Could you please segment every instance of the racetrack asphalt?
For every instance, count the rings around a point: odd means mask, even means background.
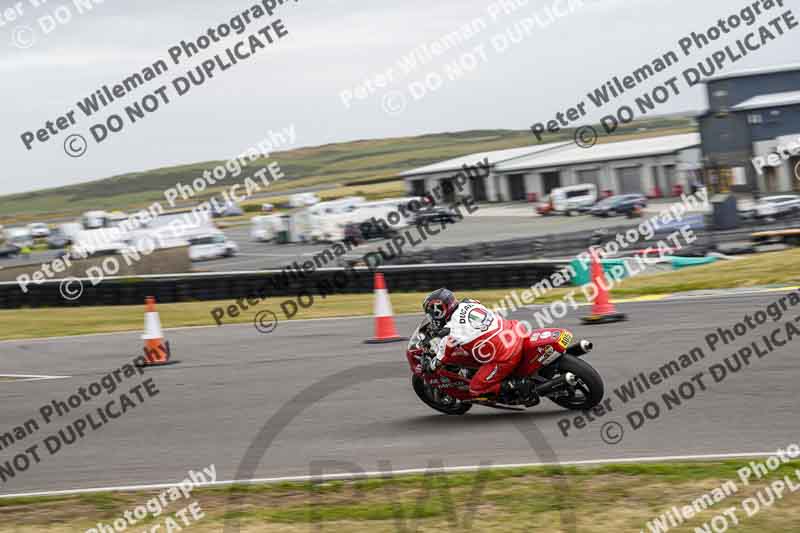
[[[466,246],[484,242],[493,242],[546,235],[632,225],[639,223],[623,217],[600,218],[583,215],[574,217],[496,216],[471,216],[456,224],[449,225],[440,234],[432,236],[417,248],[409,251],[415,252],[449,246]],[[227,237],[239,246],[240,251],[236,256],[192,263],[192,270],[198,272],[206,271],[225,272],[270,269],[280,269],[297,261],[301,263],[332,246],[328,243],[301,243],[286,245],[253,241],[250,236],[250,223],[223,229]],[[32,253],[30,257],[0,258],[0,268],[6,268],[20,265],[50,263],[64,252],[58,249]],[[372,240],[354,249],[354,254],[364,255],[386,245],[386,240]],[[531,214],[534,208],[529,207]],[[485,209],[499,209],[489,207]]]
[[[588,231],[603,228],[635,225],[639,223],[623,217],[601,218],[586,215],[571,217],[562,216],[552,217],[517,216],[479,216],[475,214],[455,224],[449,225],[440,234],[431,236],[416,248],[405,248],[409,252],[420,252],[426,249],[455,246],[468,246],[483,242],[494,242],[569,232]],[[295,261],[302,262],[331,247],[329,243],[303,243],[287,245],[255,242],[249,238],[250,226],[239,226],[224,230],[227,237],[237,243],[241,253],[233,257],[193,263],[194,270],[222,271],[255,270],[284,267]],[[353,254],[362,256],[386,246],[387,240],[372,240],[354,249]]]
[[[42,451],[42,460],[0,487],[0,494],[175,482],[189,471],[215,464],[218,480],[310,475],[312,461],[341,461],[343,470],[385,470],[387,460],[393,470],[421,468],[440,461],[447,467],[475,465],[716,454],[767,453],[800,441],[796,412],[800,412],[798,338],[719,383],[706,376],[707,390],[668,412],[660,395],[780,325],[772,322],[712,354],[703,339],[719,326],[727,327],[782,296],[780,292],[623,303],[620,308],[630,316],[627,322],[602,326],[581,326],[576,312],[555,323],[596,344],[596,350],[585,358],[603,375],[613,412],[563,437],[557,423],[571,414],[548,401],[525,412],[504,412],[478,407],[462,418],[437,414],[419,401],[411,390],[403,343],[368,345],[361,342],[373,333],[369,317],[283,322],[269,335],[245,325],[167,330],[176,365],[145,371],[158,387],[159,394],[53,456]],[[65,379],[0,383],[0,433],[38,415],[38,408],[54,399],[61,400],[142,352],[138,332],[42,340],[0,342],[0,374],[71,376]],[[696,346],[703,346],[706,358],[626,405],[612,391],[640,372],[655,370]],[[663,414],[634,432],[624,414],[650,400],[660,403]],[[0,463],[55,432],[73,417],[56,421],[0,453]],[[616,421],[624,428],[624,439],[614,446],[601,439],[601,426]],[[410,335],[420,316],[399,316],[396,322],[401,333]],[[77,418],[111,399],[104,394],[74,412]],[[531,318],[531,310],[519,310],[512,318]],[[797,308],[782,321],[797,317]],[[140,380],[128,380],[121,391]]]

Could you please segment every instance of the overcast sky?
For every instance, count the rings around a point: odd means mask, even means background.
[[[171,103],[97,145],[91,138],[88,127],[178,77],[201,60],[217,54],[268,23],[266,18],[253,23],[241,37],[228,37],[193,60],[170,66],[168,72],[89,119],[77,109],[76,103],[105,84],[111,85],[161,58],[168,60],[167,50],[182,40],[193,41],[204,32],[254,4],[256,0],[217,1],[203,0],[106,0],[80,16],[72,0],[51,0],[38,9],[23,0],[23,16],[0,27],[0,145],[4,169],[0,194],[78,183],[122,173],[170,165],[231,157],[262,139],[269,132],[295,125],[297,147],[359,139],[488,128],[524,129],[586,98],[586,93],[614,75],[622,76],[670,50],[678,50],[677,41],[692,31],[702,31],[748,3],[725,0],[582,0],[520,0],[510,1],[528,5],[511,14],[492,12],[492,0],[407,0],[395,3],[360,0],[301,0],[281,8],[274,17],[283,19],[289,36],[178,98],[170,85]],[[479,18],[486,27],[466,42],[405,76],[396,62],[420,44],[433,42]],[[800,28],[763,48],[725,71],[800,62]],[[534,13],[547,22],[546,10],[554,6],[563,13],[572,2],[573,12],[531,32],[525,39],[500,53],[495,37]],[[35,130],[73,109],[78,124],[27,151],[19,137],[23,132]],[[341,94],[393,67],[396,73],[393,84],[345,107]],[[455,82],[447,79],[444,67],[482,44],[485,56],[470,73]],[[702,88],[693,88],[659,108],[659,114],[702,109],[707,104]],[[409,85],[432,73],[446,79],[442,87],[415,101]],[[89,139],[85,156],[70,159],[64,152],[64,139],[75,132]],[[52,29],[45,19],[62,3],[70,7],[71,20]],[[675,75],[706,55],[698,51],[669,71]],[[720,40],[705,51],[715,51],[731,40]],[[17,2],[0,2],[5,8]]]

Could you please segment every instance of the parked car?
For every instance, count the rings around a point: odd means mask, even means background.
[[[9,228],[5,230],[6,242],[20,249],[34,247],[34,242],[30,230],[26,227],[19,227],[15,228]]]
[[[800,212],[800,196],[796,195],[777,195],[763,198],[756,202],[752,208],[754,216],[757,218],[780,217]]]
[[[289,207],[294,208],[307,207],[312,206],[320,202],[320,200],[315,193],[305,192],[307,193],[298,193],[294,194],[289,197]]]
[[[390,226],[384,226],[380,224],[374,224],[368,221],[359,223],[354,222],[347,223],[344,228],[344,238],[352,242],[359,243],[371,239],[382,239],[391,237],[397,234],[397,230]]]
[[[222,232],[207,232],[209,233],[199,234],[189,238],[189,256],[191,261],[198,261],[214,259],[224,257],[231,257],[238,253],[239,249],[237,245],[232,241],[228,241]]]
[[[358,242],[371,239],[392,237],[407,227],[413,220],[413,214],[404,210],[400,211],[400,206],[408,207],[407,199],[386,199],[370,202],[360,203],[347,212],[326,216],[321,219],[321,230],[323,240],[330,242],[338,242],[346,239]]]
[[[756,203],[751,201],[744,201],[739,200],[737,203],[737,210],[738,214],[741,219],[751,219],[755,218],[756,214]]]
[[[18,254],[18,248],[6,242],[5,231],[2,225],[0,225],[0,258],[7,257],[12,257]]]
[[[630,215],[637,209],[645,208],[648,204],[647,197],[641,194],[625,194],[623,195],[618,195],[602,200],[589,209],[589,213],[595,216],[603,217],[607,217],[619,215]]]
[[[88,211],[83,214],[81,218],[81,224],[84,230],[89,230],[102,228],[108,226],[109,216],[107,212],[98,210]]]
[[[413,220],[415,225],[418,225],[430,222],[441,222],[452,223],[458,221],[458,216],[452,208],[446,207],[435,207],[435,206],[420,210],[415,215]]]
[[[0,258],[9,258],[17,256],[20,252],[20,248],[8,242],[4,242],[2,238],[0,238]]]
[[[229,203],[222,206],[217,207],[215,206],[212,210],[212,217],[216,218],[229,217],[239,216],[244,215],[243,209],[238,205],[234,203]]]
[[[47,238],[50,234],[50,230],[48,225],[44,223],[33,223],[28,225],[28,229],[30,233],[33,238]]]
[[[48,248],[53,249],[59,249],[67,247],[71,242],[71,238],[65,234],[61,228],[56,228],[51,232],[47,238],[47,242]]]

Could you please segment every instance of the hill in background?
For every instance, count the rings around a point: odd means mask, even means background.
[[[443,160],[477,152],[536,145],[536,140],[528,130],[480,130],[451,133],[440,133],[411,137],[353,141],[272,153],[269,160],[258,160],[249,166],[248,175],[276,159],[287,177],[271,186],[270,193],[293,190],[298,188],[331,185],[361,185],[397,180],[398,173]],[[197,163],[130,173],[80,184],[0,197],[0,223],[19,222],[35,218],[70,216],[92,209],[127,210],[163,200],[163,191],[179,182],[188,183],[224,161],[207,161]],[[603,139],[599,142],[620,140],[624,137],[654,136],[695,130],[694,120],[688,116],[671,116],[633,123],[619,130],[618,135]],[[545,138],[543,142],[551,142],[573,138],[572,130],[566,130],[560,134]],[[228,186],[234,182],[232,177],[220,182]]]

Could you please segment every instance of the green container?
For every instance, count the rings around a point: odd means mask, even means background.
[[[698,266],[712,263],[717,261],[718,257],[702,257],[698,258],[688,257],[676,257],[671,257],[672,265],[673,269],[678,269],[687,267]]]
[[[604,259],[600,261],[607,278],[617,281],[629,276],[629,272],[624,259]],[[570,264],[575,273],[571,281],[574,286],[580,286],[585,285],[591,282],[591,264],[576,258],[572,260]]]
[[[276,231],[276,235],[275,239],[277,244],[288,244],[289,242],[289,234],[288,230],[281,230],[277,232]]]

